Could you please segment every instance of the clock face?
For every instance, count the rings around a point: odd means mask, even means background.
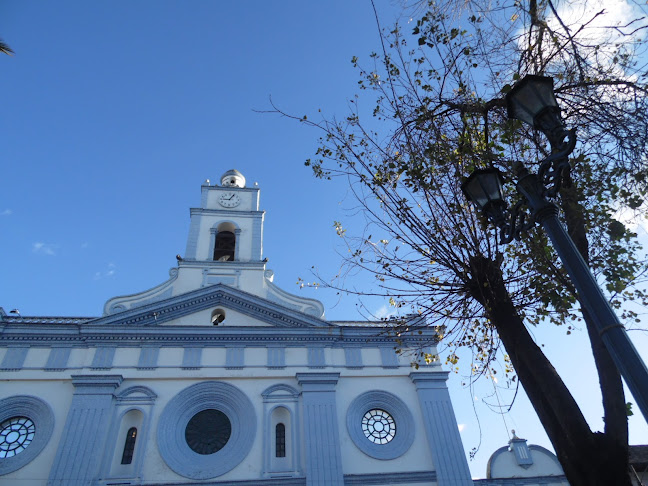
[[[231,208],[235,207],[239,205],[241,201],[239,195],[233,192],[225,192],[220,195],[218,200],[220,205],[227,208]]]

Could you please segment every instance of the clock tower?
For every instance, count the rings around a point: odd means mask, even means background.
[[[322,304],[315,300],[293,295],[273,285],[274,272],[266,268],[267,259],[263,258],[263,227],[265,212],[259,209],[260,191],[259,186],[247,187],[245,178],[238,170],[229,170],[221,176],[219,185],[211,185],[208,179],[201,186],[200,207],[190,209],[190,227],[184,256],[178,255],[178,266],[170,270],[170,279],[152,289],[133,295],[116,297],[108,301],[104,308],[104,315],[110,315],[139,307],[168,298],[184,295],[219,285],[231,287],[322,319],[325,312]]]
[[[217,262],[238,265],[243,263],[247,265],[262,262],[262,235],[264,212],[259,210],[259,187],[247,188],[244,175],[235,170],[228,170],[221,178],[221,184],[212,186],[207,182],[201,186],[201,208],[192,208],[190,229],[184,261]]]

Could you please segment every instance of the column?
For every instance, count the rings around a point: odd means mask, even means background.
[[[48,486],[56,486],[89,485],[97,478],[104,451],[113,404],[113,392],[122,383],[122,375],[89,375],[85,376],[73,375],[72,380],[75,390],[70,408],[48,482]]]
[[[302,398],[304,414],[304,435],[305,441],[307,486],[344,486],[335,393],[335,387],[339,378],[339,373],[297,373],[296,377],[302,388]]]
[[[449,372],[444,371],[434,372],[416,372],[410,373],[410,378],[415,384],[424,421],[427,439],[432,455],[437,476],[437,482],[439,486],[474,486],[459,433],[456,419],[446,384]]]

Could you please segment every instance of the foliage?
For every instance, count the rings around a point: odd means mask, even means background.
[[[351,112],[342,120],[313,121],[305,117],[292,117],[324,131],[315,158],[306,161],[318,178],[347,177],[368,224],[354,236],[336,221],[335,230],[349,245],[348,265],[374,273],[378,288],[396,308],[423,315],[428,325],[435,325],[449,348],[466,346],[473,350],[473,375],[490,374],[490,364],[500,351],[500,339],[543,422],[572,485],[604,480],[602,463],[592,469],[588,480],[580,463],[566,452],[570,449],[589,450],[594,461],[598,436],[592,436],[575,403],[548,361],[514,322],[536,325],[546,321],[566,326],[568,334],[582,317],[573,287],[542,232],[535,229],[522,239],[502,248],[494,231],[467,203],[460,191],[461,180],[475,168],[496,167],[507,172],[518,159],[532,167],[549,154],[547,144],[538,133],[506,118],[503,96],[525,74],[551,75],[567,126],[577,128],[579,144],[572,160],[573,170],[557,201],[573,240],[626,320],[638,319],[627,301],[646,302],[646,292],[637,285],[646,267],[636,235],[618,216],[620,211],[635,211],[644,205],[648,189],[645,154],[648,147],[647,69],[641,37],[647,26],[638,5],[629,20],[615,24],[604,10],[586,8],[577,16],[578,5],[565,4],[561,15],[550,0],[497,0],[493,2],[469,2],[456,7],[430,2],[406,32],[398,25],[382,34],[382,52],[371,54],[367,68],[354,56],[351,63],[359,69],[361,95],[351,100]],[[601,381],[606,423],[605,447],[616,448],[613,477],[621,483],[623,449],[627,466],[627,421],[620,379],[586,320]],[[560,399],[552,403],[537,390],[560,388]],[[579,423],[572,437],[561,426],[567,416]],[[524,352],[533,353],[542,363],[536,367],[525,359]],[[506,181],[507,193],[515,194],[514,181]],[[456,353],[450,352],[450,365],[456,365]],[[364,100],[371,99],[370,109],[364,109]]]

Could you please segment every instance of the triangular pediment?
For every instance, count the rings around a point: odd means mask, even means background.
[[[123,311],[88,322],[93,325],[138,326],[173,325],[175,321],[187,321],[186,317],[212,309],[221,308],[249,318],[247,325],[286,327],[331,327],[330,323],[318,318],[286,307],[279,304],[224,284],[216,284],[132,309]]]

